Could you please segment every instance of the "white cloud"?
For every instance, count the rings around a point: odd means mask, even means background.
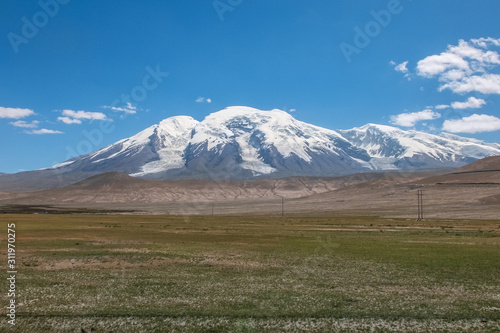
[[[81,120],[68,117],[58,117],[57,120],[62,122],[66,124],[81,124],[82,122]]]
[[[15,108],[0,107],[0,118],[18,119],[27,117],[32,115],[36,115],[34,111],[29,109]]]
[[[455,102],[451,103],[451,107],[454,109],[459,109],[480,108],[486,104],[486,100],[480,99],[474,97],[470,97],[466,102]]]
[[[28,131],[25,133],[30,134],[38,135],[53,134],[63,134],[63,132],[55,130],[45,129],[40,129],[38,130]]]
[[[62,116],[57,118],[57,120],[66,124],[81,124],[83,120],[109,120],[105,114],[100,112],[75,111],[71,110],[62,110]]]
[[[466,109],[481,108],[486,104],[485,100],[473,97],[469,97],[468,101],[462,102],[453,102],[449,105],[438,105],[433,108],[438,109],[444,109],[448,108],[459,109]]]
[[[105,114],[100,112],[95,112],[79,111],[67,110],[63,110],[62,113],[63,116],[75,119],[96,120],[107,120],[107,118]]]
[[[449,46],[449,52],[457,55],[465,59],[469,59],[469,64],[476,65],[481,65],[473,61],[477,61],[484,65],[491,64],[500,64],[500,55],[496,52],[490,51],[486,51],[486,52],[471,45],[467,42],[461,39],[458,46]]]
[[[443,81],[449,82],[450,81],[455,81],[460,80],[467,76],[467,73],[464,71],[456,69],[454,69],[446,72],[441,75],[440,80]]]
[[[211,103],[212,101],[212,99],[210,98],[199,97],[194,101],[197,103]]]
[[[293,108],[289,110],[289,112],[293,112],[291,113],[296,112],[296,109]]]
[[[409,61],[405,61],[399,64],[393,61],[390,61],[390,65],[394,66],[394,69],[399,72],[404,74],[404,77],[408,78],[408,80],[411,80],[411,75],[407,66],[408,66]]]
[[[461,94],[471,92],[479,92],[485,94],[500,94],[500,75],[490,73],[489,71],[500,64],[500,54],[487,48],[491,46],[500,46],[500,39],[486,38],[480,38],[469,41],[460,40],[457,46],[449,45],[446,51],[436,55],[432,55],[420,60],[417,64],[417,74],[422,77],[431,78],[437,77],[441,84],[439,91],[449,89],[455,93]]]
[[[25,121],[21,120],[17,120],[19,121],[11,122],[10,123],[10,124],[16,127],[25,128],[37,128],[39,123],[39,121],[36,121],[36,120],[29,123]]]
[[[410,127],[414,126],[417,122],[425,120],[431,120],[436,119],[441,117],[440,114],[431,110],[427,109],[419,112],[409,113],[403,113],[398,115],[394,115],[390,117],[392,124],[405,127]]]
[[[489,37],[485,38],[483,37],[481,38],[475,39],[471,39],[471,41],[473,44],[483,48],[487,48],[489,44],[490,45],[500,46],[500,39],[496,39]]]
[[[439,55],[435,55],[429,56],[424,59],[419,61],[417,65],[417,74],[421,76],[428,77],[433,77],[446,71],[450,69],[459,69],[463,72],[471,70],[469,68],[468,62],[458,55],[447,52],[444,52]]]
[[[103,106],[103,108],[110,109],[114,111],[125,112],[123,113],[130,114],[136,114],[137,112],[137,107],[132,105],[130,102],[127,102],[125,107],[106,106]]]
[[[494,116],[487,115],[481,114],[475,114],[461,119],[451,120],[446,120],[443,125],[443,131],[454,133],[471,133],[488,132],[500,130],[500,119]]]
[[[407,66],[409,62],[410,61],[405,61],[405,62],[395,65],[395,70],[402,73],[408,73],[409,70],[408,70]]]
[[[485,94],[500,94],[500,75],[496,74],[483,74],[485,75],[478,76],[478,75],[467,77],[461,80],[452,81],[443,85],[439,89],[440,92],[446,89],[450,89],[455,93],[463,94],[464,93],[475,92],[479,92]]]

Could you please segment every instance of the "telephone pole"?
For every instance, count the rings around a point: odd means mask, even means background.
[[[417,194],[418,204],[418,216],[417,221],[422,221],[424,217],[423,204],[423,190],[418,190]]]
[[[284,215],[284,197],[281,197],[281,216],[283,219]]]

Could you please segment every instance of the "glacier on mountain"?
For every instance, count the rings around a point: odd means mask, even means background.
[[[411,130],[403,130],[395,127],[371,124],[348,130],[330,130],[297,120],[288,113],[280,110],[264,111],[248,107],[235,106],[210,114],[201,122],[187,116],[177,116],[166,119],[129,138],[120,141],[89,154],[77,157],[53,167],[65,172],[99,173],[111,171],[125,172],[133,176],[156,179],[177,179],[198,178],[221,179],[249,179],[261,177],[308,176],[333,176],[377,170],[415,170],[459,167],[484,157],[500,154],[500,145],[487,143],[446,133],[437,135]]]

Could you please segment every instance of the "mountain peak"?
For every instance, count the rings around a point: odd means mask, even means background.
[[[284,111],[279,109],[265,110],[261,110],[256,108],[245,106],[229,106],[215,113],[224,112],[230,112],[238,114],[239,113],[253,113],[257,114],[276,113],[283,113],[288,114],[288,113]]]
[[[387,125],[383,125],[371,123],[369,123],[363,126],[354,128],[353,130],[360,130],[365,131],[371,129],[376,129],[383,132],[399,132],[404,131],[400,129],[400,128]]]
[[[187,131],[191,131],[195,126],[199,124],[199,122],[193,118],[189,116],[173,116],[163,120],[158,124],[158,128],[162,129],[171,135],[169,136],[178,135]]]
[[[173,116],[165,119],[160,122],[159,125],[166,125],[175,124],[176,126],[180,126],[188,124],[197,123],[199,122],[190,116],[181,115],[179,116]]]
[[[219,111],[212,113],[205,118],[204,123],[211,122],[221,122],[223,123],[232,120],[236,118],[243,118],[248,119],[254,122],[264,122],[273,119],[280,121],[289,121],[294,119],[290,114],[284,111],[277,109],[270,110],[266,111],[244,106],[231,106]]]

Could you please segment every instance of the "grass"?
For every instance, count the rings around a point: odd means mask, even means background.
[[[43,332],[338,332],[495,332],[500,330],[500,221],[416,221],[367,217],[193,217],[114,215],[18,215],[0,215],[3,231],[2,248],[6,248],[7,223],[16,223],[18,274],[17,318],[19,331]],[[0,331],[13,331],[4,319],[0,324]],[[1,292],[2,304],[7,302],[6,292]],[[0,260],[6,264],[6,250]]]

